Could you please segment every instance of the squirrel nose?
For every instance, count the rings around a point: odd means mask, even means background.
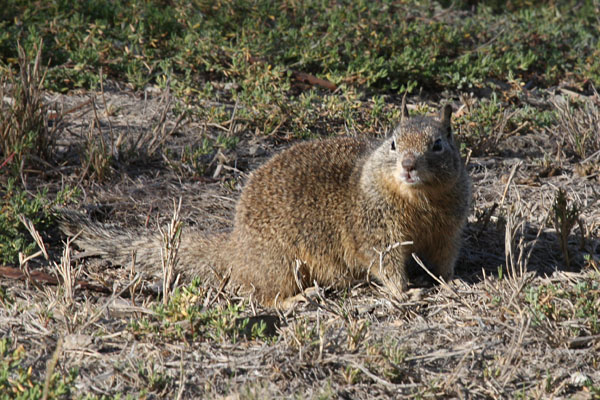
[[[415,169],[416,159],[414,155],[415,154],[408,154],[403,157],[403,158],[401,162],[402,167],[407,171],[411,171]]]

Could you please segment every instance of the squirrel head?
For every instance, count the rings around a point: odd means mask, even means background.
[[[431,189],[436,190],[455,183],[459,176],[462,164],[458,150],[451,127],[451,118],[452,110],[450,104],[443,107],[438,117],[422,116],[409,117],[404,98],[403,100],[401,121],[394,130],[391,140],[387,141],[389,149],[388,157],[394,162],[394,177],[401,186],[413,189]]]

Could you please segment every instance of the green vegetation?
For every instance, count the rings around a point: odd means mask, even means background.
[[[556,112],[552,110],[542,110],[526,104],[520,104],[516,107],[504,104],[496,93],[492,93],[491,97],[482,99],[474,104],[467,104],[468,111],[454,120],[457,129],[463,140],[463,144],[469,147],[475,155],[480,155],[498,152],[498,144],[505,133],[512,134],[516,133],[525,134],[549,127],[556,119]],[[517,95],[514,90],[510,90],[504,94],[509,98]]]
[[[168,338],[175,338],[185,341],[206,340],[235,343],[242,338],[265,340],[270,340],[267,331],[268,327],[266,322],[260,319],[251,323],[248,317],[243,317],[247,312],[245,303],[221,304],[208,308],[202,305],[205,300],[206,293],[204,287],[199,279],[195,279],[190,286],[177,287],[166,305],[158,304],[154,307],[155,316],[132,321],[130,325],[132,332],[141,335],[151,335],[155,334]]]
[[[214,140],[206,136],[199,144],[191,146],[185,146],[182,152],[178,153],[167,151],[167,158],[174,161],[172,167],[180,172],[187,170],[191,170],[194,175],[205,175],[208,165],[212,162],[216,152],[220,149],[223,150],[234,150],[240,138],[220,135]],[[183,164],[187,168],[180,168]]]
[[[47,82],[62,90],[73,87],[88,87],[97,83],[97,70],[101,67],[110,75],[138,87],[154,81],[168,69],[193,83],[199,80],[228,80],[233,77],[247,90],[250,85],[259,90],[258,80],[251,78],[262,68],[268,68],[275,82],[283,83],[287,80],[286,67],[327,78],[336,83],[400,90],[404,88],[477,85],[491,78],[505,80],[509,75],[524,82],[534,79],[551,85],[568,74],[580,80],[599,78],[599,69],[594,2],[551,2],[536,6],[489,7],[480,2],[472,12],[444,9],[434,2],[402,1],[360,2],[338,1],[332,3],[315,0],[282,2],[229,0],[187,2],[181,1],[97,0],[76,4],[59,0],[43,2],[20,0],[2,11],[2,26],[4,33],[0,38],[0,52],[6,64],[15,63],[17,38],[29,49],[42,38],[45,45],[45,60],[50,60],[52,68]]]
[[[52,212],[52,207],[65,204],[76,198],[79,194],[79,190],[68,187],[56,193],[54,201],[48,200],[47,190],[42,190],[33,196],[19,186],[15,178],[9,178],[6,183],[0,183],[0,263],[13,264],[19,264],[19,253],[28,256],[38,250],[35,242],[19,218],[21,216],[30,220],[39,232],[44,232],[50,229],[55,223],[55,218]]]
[[[8,183],[4,187],[0,186],[0,193],[2,196],[0,199],[0,220],[0,263],[18,263],[18,255],[20,251],[26,256],[31,255],[36,249],[36,245],[31,236],[19,219],[20,214],[31,220],[36,228],[43,231],[49,228],[53,218],[50,212],[46,198],[47,193],[42,192],[32,198],[24,191],[17,186],[14,179],[9,179]]]
[[[600,301],[600,282],[596,274],[580,282],[574,283],[559,282],[555,284],[542,285],[535,287],[530,287],[526,294],[525,299],[536,324],[543,326],[549,323],[554,324],[559,324],[561,327],[559,331],[565,330],[567,337],[587,336],[600,334],[600,318],[598,314],[598,305]],[[556,334],[555,339],[559,339],[560,335],[555,329],[548,331]]]
[[[3,338],[0,341],[0,399],[4,400],[13,399],[41,399],[44,392],[45,378],[34,376],[31,366],[27,367],[23,365],[25,360],[26,352],[22,345],[14,347],[9,339]],[[77,375],[76,371],[72,370],[65,376],[58,372],[55,373],[50,377],[47,398],[66,398],[71,392],[72,385]]]
[[[462,1],[457,4],[409,1],[354,2],[286,1],[282,2],[229,0],[187,2],[179,1],[97,0],[74,4],[59,0],[44,2],[20,0],[0,12],[0,71],[27,70],[26,54],[31,61],[40,49],[41,59],[35,62],[39,84],[56,91],[67,91],[73,88],[98,88],[101,79],[113,79],[139,89],[151,84],[171,89],[179,101],[178,112],[231,130],[234,116],[241,129],[264,135],[305,138],[320,134],[381,134],[398,116],[393,97],[406,90],[453,91],[510,88],[503,99],[496,96],[476,106],[458,122],[476,155],[495,147],[498,138],[489,133],[501,127],[510,132],[544,127],[556,118],[556,113],[521,104],[517,94],[521,87],[542,87],[563,82],[576,86],[599,82],[600,68],[593,2],[550,2],[532,7],[528,2],[493,2],[488,5]],[[117,149],[111,149],[102,137],[91,130],[83,156],[89,178],[99,181],[108,179]],[[198,148],[187,148],[177,156],[195,173],[205,174],[206,142]],[[565,140],[581,157],[593,153],[599,145],[590,146],[594,125],[584,133],[568,135]],[[297,80],[296,71],[330,81],[341,89],[335,93]],[[31,143],[31,128],[19,126],[20,142]],[[21,118],[39,129],[48,126],[39,117]],[[1,160],[13,154],[9,149],[24,145],[2,145]],[[37,135],[38,140],[50,141],[50,135]],[[50,146],[39,144],[34,149],[46,149]],[[46,75],[39,67],[49,65]],[[25,50],[17,52],[19,41]]]
[[[44,45],[42,63],[50,66],[45,85],[55,91],[98,87],[101,68],[104,76],[140,89],[149,84],[170,85],[191,111],[209,122],[222,123],[232,115],[219,104],[238,104],[238,118],[265,135],[286,132],[302,138],[322,128],[328,134],[341,122],[362,132],[376,132],[395,116],[381,101],[384,97],[362,98],[364,91],[395,94],[408,90],[457,90],[496,87],[499,81],[516,85],[547,86],[566,80],[576,85],[600,80],[600,61],[593,2],[564,2],[527,6],[527,2],[512,2],[503,8],[496,2],[489,6],[481,3],[474,7],[444,8],[432,1],[324,2],[318,0],[273,2],[268,0],[168,1],[133,0],[80,2],[19,0],[2,10],[0,44],[0,69],[16,68],[18,62],[17,41],[32,55],[41,39]],[[318,88],[309,89],[293,77],[296,71],[328,80],[339,86],[345,97],[333,96]]]

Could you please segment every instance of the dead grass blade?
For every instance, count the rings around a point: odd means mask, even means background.
[[[447,284],[443,278],[437,276],[431,272],[417,255],[416,253],[412,253],[413,258],[421,268],[445,290],[453,295],[455,300],[459,301],[462,304],[468,308],[473,312],[471,305],[466,302],[463,302],[461,298],[457,292],[451,287]]]
[[[170,91],[167,89],[164,94],[164,100],[165,104],[162,109],[159,118],[151,132],[151,136],[147,138],[148,142],[146,145],[146,152],[148,156],[153,155],[158,149],[162,147],[165,142],[180,126],[185,117],[185,113],[181,113],[177,118],[171,128],[167,130],[167,114],[171,111],[172,97]],[[169,80],[166,86],[169,87]],[[138,138],[137,145],[140,143]]]
[[[111,156],[118,160],[119,156],[117,150],[117,146],[115,140],[112,123],[110,117],[110,111],[108,103],[107,104],[104,88],[103,70],[100,67],[99,76],[100,86],[101,92],[101,96],[104,108],[105,117],[108,123],[110,142],[111,140],[110,152]],[[121,138],[120,135],[118,142]],[[95,106],[94,111],[95,113]]]
[[[19,215],[19,219],[29,232],[36,243],[40,249],[41,254],[43,254],[45,259],[49,261],[49,257],[47,252],[46,247],[40,235],[36,229],[31,221],[23,215]],[[27,260],[31,259],[33,256],[27,258]],[[35,254],[39,254],[39,252]]]
[[[64,340],[62,336],[60,336],[57,342],[55,350],[52,355],[52,357],[48,360],[47,365],[42,396],[42,400],[47,400],[48,398],[51,380],[59,358],[62,352],[63,342]]]
[[[390,389],[398,389],[401,385],[397,385],[382,378],[374,374],[367,368],[363,365],[352,359],[348,357],[344,357],[340,359],[347,363],[360,370],[364,374],[368,377],[375,382],[380,384]]]
[[[78,271],[74,273],[71,263],[71,238],[69,238],[66,243],[59,263],[53,262],[54,267],[58,274],[59,275],[63,290],[63,300],[67,306],[74,304],[74,289],[77,281]]]
[[[181,205],[182,199],[180,198],[177,205],[173,199],[173,205],[174,209],[172,218],[166,230],[159,228],[162,237],[163,245],[161,249],[161,256],[163,276],[163,304],[167,304],[173,289],[173,285],[174,272],[179,261],[178,254],[179,248],[181,241],[181,233],[183,225],[180,216]]]
[[[116,298],[120,297],[129,290],[130,290],[131,286],[138,284],[141,279],[142,275],[139,273],[137,273],[134,278],[127,283],[119,292],[113,291],[113,294],[106,300],[102,306],[98,308],[95,314],[88,318],[86,322],[81,328],[80,330],[83,331],[96,322],[106,310],[112,304]]]
[[[85,147],[84,152],[85,163],[81,179],[86,176],[101,182],[108,177],[110,170],[110,164],[112,159],[111,152],[106,143],[101,128],[101,123],[97,111],[95,99],[92,99],[92,107],[94,115],[94,119],[90,123],[89,127],[86,133]]]

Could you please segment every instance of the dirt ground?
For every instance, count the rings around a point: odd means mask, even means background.
[[[596,292],[600,254],[600,197],[598,172],[583,174],[568,159],[539,161],[544,154],[556,154],[551,130],[523,134],[500,135],[494,152],[470,155],[467,166],[474,183],[474,202],[455,279],[449,283],[409,291],[403,300],[386,297],[374,284],[360,283],[344,292],[320,287],[317,295],[284,314],[263,308],[218,288],[203,288],[191,302],[209,308],[243,307],[240,316],[266,323],[270,336],[263,338],[172,334],[173,326],[165,327],[156,309],[155,283],[145,282],[132,297],[118,294],[130,293],[131,276],[127,268],[112,268],[98,260],[73,260],[79,279],[109,287],[111,295],[75,286],[74,304],[64,304],[60,287],[1,279],[1,288],[15,298],[14,305],[0,307],[0,333],[23,345],[35,376],[45,377],[47,361],[58,351],[57,371],[63,374],[77,367],[76,390],[78,395],[113,396],[120,394],[144,398],[369,398],[600,398],[600,334],[589,332],[589,317],[567,313],[577,308],[577,297],[561,296],[586,281]],[[174,134],[166,138],[164,157],[139,152],[116,158],[112,176],[100,183],[87,179],[80,163],[74,161],[85,142],[92,123],[101,122],[93,131],[130,141],[157,124],[166,105],[166,95],[158,90],[134,94],[112,83],[101,93],[46,94],[47,101],[68,112],[57,146],[59,166],[40,165],[27,173],[27,188],[48,188],[50,197],[67,184],[83,190],[75,207],[101,222],[154,230],[168,223],[172,215],[173,201],[182,198],[181,216],[186,226],[212,233],[230,228],[235,203],[249,172],[290,142],[270,137],[258,137],[235,126],[207,126],[200,121],[182,120]],[[569,245],[574,260],[566,268],[552,217],[557,189],[565,189],[569,201],[581,205],[580,223],[570,232]],[[188,146],[223,132],[240,138],[235,150],[220,149],[206,157],[206,174],[196,174],[177,157]],[[61,256],[65,238],[47,231],[43,235],[55,260]],[[167,132],[176,124],[176,116],[169,110],[164,125]],[[54,273],[40,258],[29,266]],[[147,328],[132,328],[132,321],[149,320]],[[558,313],[536,308],[550,303]],[[191,328],[183,320],[179,326],[184,332]],[[565,96],[559,90],[546,96]],[[453,107],[458,111],[462,104],[457,100]],[[412,97],[410,103],[427,99]],[[582,256],[590,253],[592,262]]]

